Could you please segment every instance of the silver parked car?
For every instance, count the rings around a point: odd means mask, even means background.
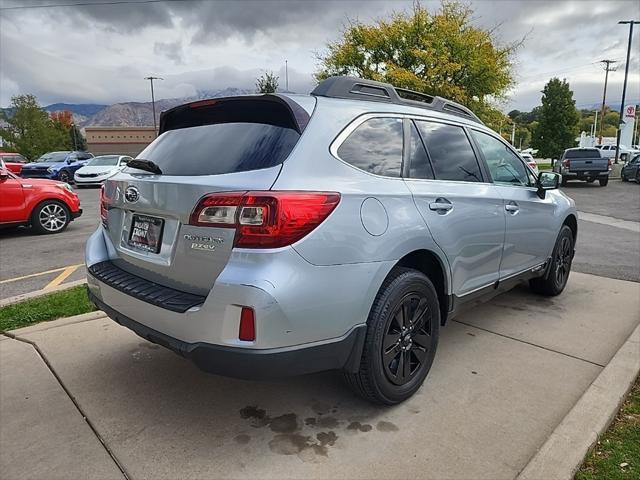
[[[213,373],[246,378],[276,377],[332,369],[342,369],[350,386],[367,399],[389,405],[403,401],[420,388],[434,360],[440,327],[463,309],[526,280],[542,295],[557,295],[564,289],[570,270],[577,230],[577,216],[573,201],[558,191],[559,174],[546,172],[537,177],[514,150],[465,107],[444,99],[397,89],[391,85],[347,77],[333,77],[321,82],[310,95],[261,95],[197,101],[162,112],[158,138],[122,171],[104,183],[100,207],[102,222],[85,247],[90,298],[113,319],[143,337],[193,360],[200,368]]]

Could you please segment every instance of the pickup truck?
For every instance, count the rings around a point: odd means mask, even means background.
[[[630,148],[620,144],[619,158],[622,162],[626,162],[630,158],[634,156],[640,152],[637,148]],[[616,149],[616,145],[596,145],[595,148],[599,149],[603,157],[612,159],[615,158]]]
[[[611,167],[611,160],[602,156],[600,150],[596,148],[571,148],[565,150],[560,160],[555,163],[553,170],[562,175],[561,185],[566,186],[568,180],[581,180],[591,183],[598,179],[600,186],[608,185],[609,174]]]

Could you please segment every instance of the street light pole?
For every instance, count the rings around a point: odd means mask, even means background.
[[[619,21],[618,24],[629,24],[629,32],[628,45],[625,68],[625,74],[624,78],[622,96],[619,114],[619,126],[617,134],[615,161],[617,165],[619,157],[620,140],[621,134],[621,130],[623,119],[624,108],[629,67],[631,47],[632,43],[633,27],[634,24],[640,24],[640,21],[626,20],[628,21]]]
[[[157,136],[156,116],[155,105],[154,91],[153,82],[155,80],[164,80],[164,79],[160,77],[148,76],[150,77],[145,77],[145,80],[150,80],[151,92],[152,103],[153,117],[154,131],[154,135]]]

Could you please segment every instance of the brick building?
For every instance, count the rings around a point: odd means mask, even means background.
[[[110,154],[120,154],[134,156],[138,155],[148,144],[155,139],[154,127],[111,127],[92,126],[84,128],[88,151],[92,153],[96,156]]]

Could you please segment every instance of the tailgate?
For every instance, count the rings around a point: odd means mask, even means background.
[[[587,158],[583,159],[570,159],[570,165],[569,172],[604,172],[608,171],[609,163],[608,159],[604,158]]]
[[[232,251],[235,228],[202,227],[189,225],[189,218],[200,198],[209,193],[231,191],[268,190],[274,183],[281,169],[279,165],[268,169],[211,176],[191,177],[120,174],[105,183],[104,192],[104,202],[107,208],[107,233],[115,249],[113,263],[125,271],[165,286],[199,295],[208,294],[220,272],[224,269]]]

